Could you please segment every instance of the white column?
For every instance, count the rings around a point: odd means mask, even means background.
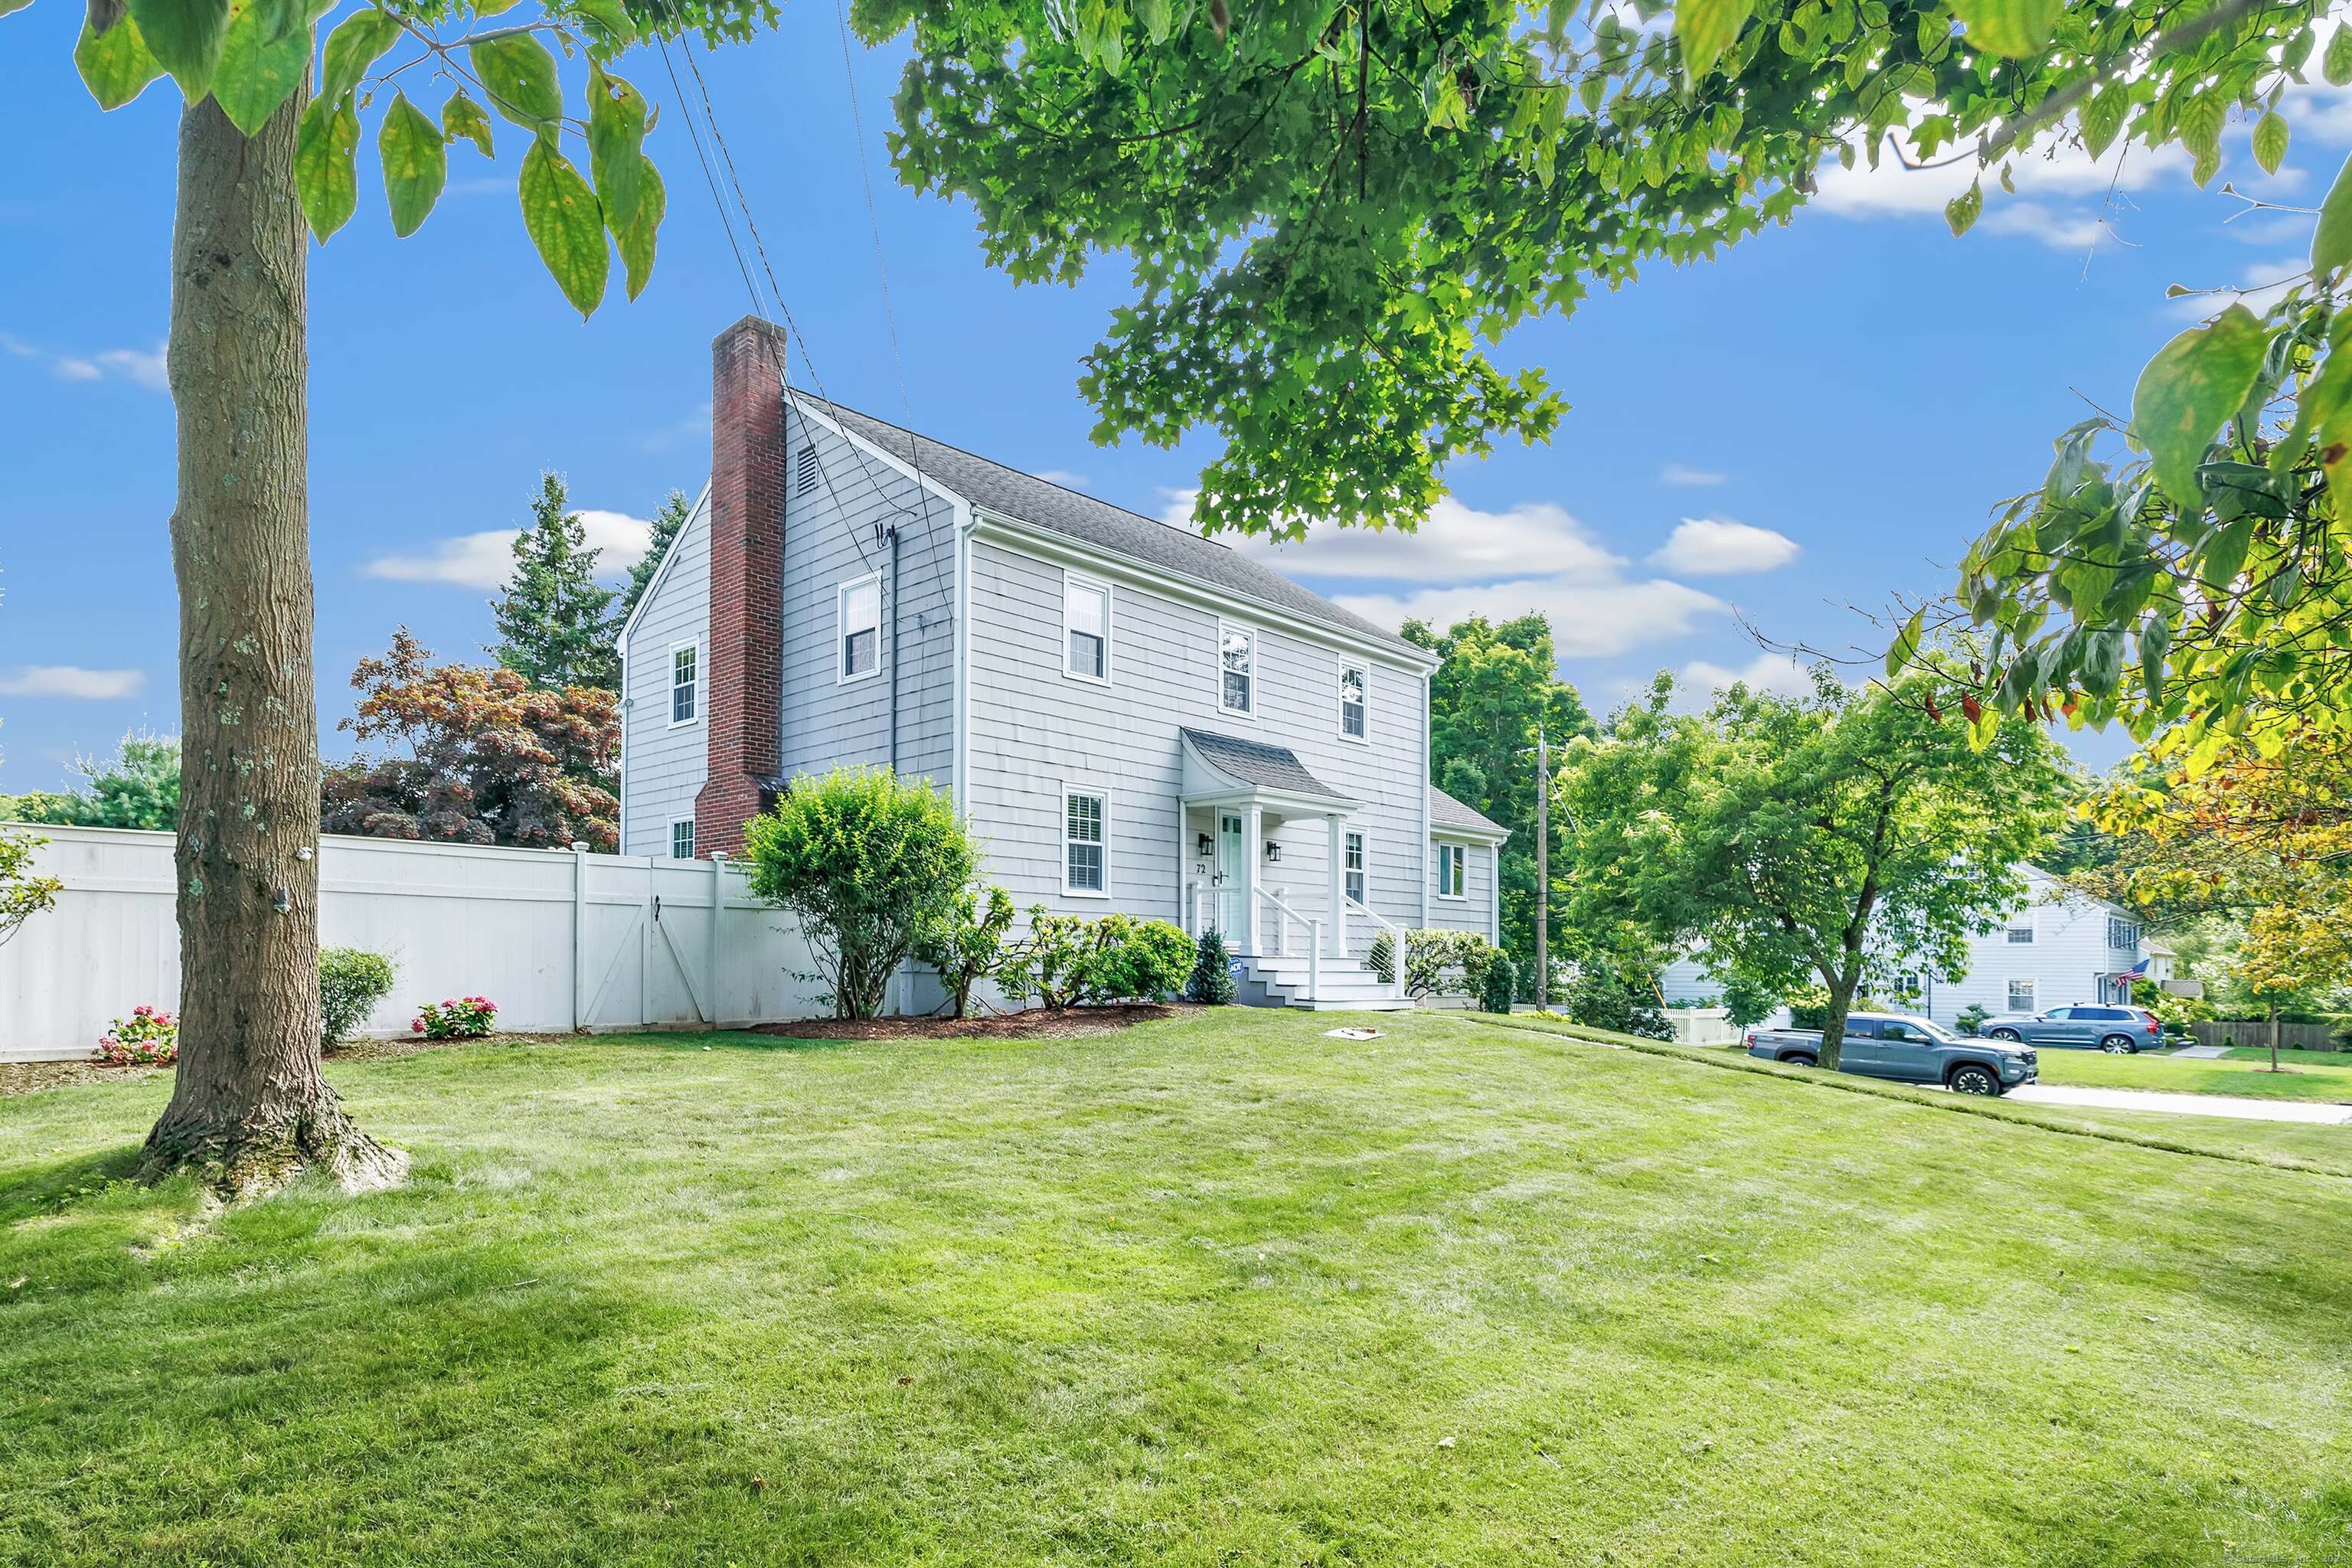
[[[1328,954],[1335,958],[1345,958],[1348,949],[1348,930],[1349,915],[1346,905],[1345,884],[1344,822],[1341,816],[1335,813],[1327,815],[1328,836],[1330,922],[1328,928]]]
[[[1243,808],[1244,850],[1242,857],[1242,869],[1246,952],[1254,956],[1265,952],[1262,939],[1260,901],[1258,897],[1260,858],[1263,853],[1263,807],[1253,801]]]

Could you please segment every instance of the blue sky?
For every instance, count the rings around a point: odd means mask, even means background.
[[[1604,711],[1665,667],[1706,681],[1781,670],[1740,627],[1842,648],[1873,634],[1851,609],[1938,587],[1994,502],[2039,482],[2053,436],[2084,411],[2076,392],[2121,408],[2140,364],[2190,316],[2165,286],[2246,286],[2298,269],[2309,218],[2239,211],[2220,184],[2312,202],[2352,145],[2352,111],[2337,95],[2295,97],[2288,168],[2263,181],[2236,129],[2211,191],[2196,192],[2179,156],[2134,153],[2121,169],[2036,159],[1961,241],[1941,221],[1949,174],[1828,175],[1813,207],[1711,264],[1668,271],[1510,338],[1505,359],[1547,365],[1573,406],[1553,443],[1455,467],[1450,500],[1423,536],[1321,537],[1276,559],[1312,584],[1380,615],[1550,612],[1569,677]],[[395,241],[364,148],[359,216],[312,258],[312,532],[324,716],[349,711],[348,670],[404,622],[443,657],[470,657],[488,637],[488,583],[544,468],[559,469],[617,554],[669,489],[698,487],[708,466],[709,341],[750,305],[677,112],[648,141],[667,178],[670,213],[650,289],[582,323],[542,273],[521,228],[511,187],[520,135],[502,124],[499,163],[453,149],[450,191],[419,235]],[[110,116],[90,103],[68,58],[81,8],[47,0],[0,21],[0,144],[16,150],[0,198],[0,792],[58,786],[76,752],[105,751],[129,727],[174,728],[171,410],[160,384],[177,95],[164,83]],[[795,3],[773,37],[705,58],[710,93],[792,311],[832,395],[1153,515],[1179,513],[1212,438],[1174,450],[1094,447],[1075,377],[1123,290],[1116,261],[1077,288],[1017,288],[982,265],[969,210],[899,188],[882,148],[900,53],[856,49],[855,71],[906,381],[901,402],[833,8]],[[657,59],[621,68],[669,109]],[[2123,752],[2120,737],[2077,747],[2101,763]]]

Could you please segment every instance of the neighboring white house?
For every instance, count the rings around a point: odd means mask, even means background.
[[[2154,973],[2157,958],[2136,915],[2119,906],[2074,891],[2046,872],[2030,865],[2018,868],[2030,889],[2024,901],[2003,918],[1998,930],[1969,940],[1966,974],[1948,984],[1923,976],[1915,981],[1916,994],[1906,1006],[1949,1026],[1972,1005],[1990,1013],[2037,1011],[2076,1004],[2112,1005],[2127,1002],[2132,978],[2169,979],[2170,949],[2162,950],[2167,973]],[[1664,968],[1660,984],[1669,1002],[1717,995],[1722,987],[1706,977],[1701,960],[1688,957]]]
[[[744,824],[797,777],[855,763],[888,766],[947,788],[983,846],[985,874],[1026,906],[1091,915],[1115,910],[1220,931],[1245,964],[1245,996],[1306,1001],[1310,942],[1321,1001],[1371,999],[1360,960],[1381,928],[1440,926],[1498,935],[1496,858],[1507,831],[1436,789],[1429,779],[1428,691],[1435,656],[1221,544],[785,386],[774,328],[747,318],[714,343],[713,478],[624,630],[623,851],[682,858],[736,853]]]

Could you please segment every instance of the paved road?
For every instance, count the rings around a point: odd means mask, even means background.
[[[2352,1105],[2101,1088],[2062,1087],[2040,1084],[2021,1085],[2005,1098],[2014,1102],[2144,1111],[2259,1121],[2336,1125],[2352,1123]]]

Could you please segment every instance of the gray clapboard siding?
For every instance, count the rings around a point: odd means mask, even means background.
[[[1465,897],[1460,900],[1439,897],[1436,890],[1437,871],[1433,851],[1429,873],[1432,881],[1428,923],[1431,928],[1470,931],[1491,936],[1496,864],[1499,850],[1492,845],[1465,840],[1449,840],[1442,835],[1433,836],[1436,846],[1457,842],[1464,844]]]
[[[1114,590],[1108,687],[1064,674],[1063,567],[992,538],[975,540],[971,558],[970,815],[986,847],[989,871],[1024,907],[1033,902],[1079,914],[1118,909],[1175,921],[1182,885],[1203,874],[1188,832],[1180,845],[1181,727],[1192,726],[1291,748],[1319,779],[1365,803],[1349,826],[1368,834],[1368,893],[1372,908],[1402,927],[1418,924],[1425,857],[1422,839],[1423,726],[1417,670],[1340,652],[1234,614],[1257,633],[1257,720],[1223,714],[1217,705],[1218,615],[1105,569]],[[1064,794],[1076,788],[1107,795],[1109,899],[1066,897],[1062,890]],[[1328,909],[1328,827],[1320,816],[1287,821],[1268,834],[1282,847],[1282,861],[1261,868],[1264,885],[1307,915]],[[1370,670],[1369,744],[1339,738],[1339,679],[1344,662]],[[1354,948],[1369,946],[1368,922],[1354,921]]]
[[[625,854],[668,857],[672,819],[693,816],[695,799],[707,777],[708,631],[710,542],[707,494],[672,543],[671,555],[630,629],[625,649],[627,665],[624,698],[623,777]],[[693,723],[670,725],[671,647],[683,640],[694,641],[706,683]]]
[[[895,628],[898,658],[898,761],[901,773],[950,784],[953,760],[955,502],[869,451],[862,451],[829,426],[788,405],[782,626],[782,772],[787,776],[822,773],[843,764],[890,763],[890,642]],[[838,675],[836,595],[842,584],[877,573],[884,591],[878,675],[844,685]],[[873,536],[877,523],[900,530],[899,589],[896,605],[889,602],[889,549]],[[816,447],[821,479],[810,492],[799,489],[800,452],[810,444]]]

